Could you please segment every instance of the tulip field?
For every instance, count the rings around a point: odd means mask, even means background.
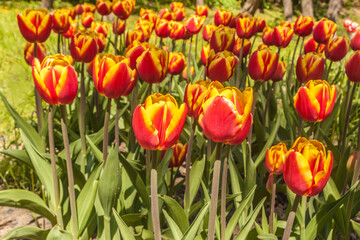
[[[322,17],[294,16],[292,21],[284,21],[278,12],[267,10],[254,15],[246,14],[238,7],[226,10],[224,6],[190,5],[182,2],[156,3],[145,7],[133,0],[98,0],[93,3],[58,3],[52,11],[40,8],[38,3],[6,3],[0,7],[0,19],[5,27],[0,33],[3,42],[0,47],[4,61],[0,63],[0,110],[2,146],[0,150],[0,206],[30,210],[37,226],[21,226],[8,231],[2,239],[82,239],[127,240],[142,239],[197,240],[290,239],[311,240],[360,239],[360,190],[359,186],[360,164],[360,88],[360,29],[357,19],[338,19],[337,23]]]

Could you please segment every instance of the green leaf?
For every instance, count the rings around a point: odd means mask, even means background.
[[[256,185],[256,177],[257,175],[254,162],[252,161],[251,154],[251,148],[249,144],[250,143],[246,143],[246,166],[245,179],[244,183],[245,183],[243,194],[247,195],[253,187],[254,186]]]
[[[360,238],[360,223],[357,222],[352,220],[352,219],[350,220],[352,227],[352,228],[358,237]]]
[[[189,226],[189,224],[187,216],[185,212],[178,202],[172,198],[168,196],[164,195],[159,195],[159,196],[164,202],[167,205],[169,212],[170,215],[177,225],[181,230],[182,233],[185,233]]]
[[[100,162],[102,162],[103,161],[102,156],[103,154],[102,153],[96,146],[88,135],[86,135],[86,140],[92,150],[92,152],[93,152],[96,159]]]
[[[165,209],[163,209],[163,212],[169,226],[171,230],[172,234],[174,238],[174,240],[181,240],[181,238],[183,235],[183,234],[179,227],[176,223],[174,219],[170,217],[168,213],[167,213]]]
[[[205,166],[206,157],[204,154],[203,156],[196,160],[192,165],[190,173],[190,198],[189,207],[191,207],[196,195],[198,192],[200,185],[201,179],[202,179]]]
[[[276,235],[272,234],[261,234],[257,236],[258,239],[271,240],[278,240],[278,237]]]
[[[182,238],[182,240],[194,239],[202,221],[204,220],[204,218],[208,211],[210,203],[208,201],[202,208],[186,232]]]
[[[121,236],[124,238],[122,239],[131,240],[135,240],[135,238],[132,232],[131,232],[126,224],[120,216],[116,211],[114,208],[112,211],[118,226],[120,230]]]
[[[29,168],[33,169],[33,166],[30,159],[25,150],[19,150],[15,149],[13,150],[1,150],[0,153],[11,157],[21,161],[22,163],[26,164]]]
[[[102,172],[99,180],[98,193],[99,199],[103,208],[105,217],[111,218],[111,210],[118,198],[120,192],[121,182],[121,171],[119,163],[118,153],[116,149],[112,148],[107,158],[105,166]]]
[[[20,227],[12,230],[5,235],[2,239],[2,240],[19,239],[41,240],[45,240],[50,230],[44,230],[40,228],[34,227],[28,227],[24,226],[26,227]]]
[[[241,192],[241,188],[240,183],[243,182],[243,179],[242,179],[238,170],[234,162],[231,151],[230,150],[229,163],[229,171],[230,175],[232,192],[235,194],[239,194],[239,196],[235,198],[235,207],[238,208],[241,200],[242,199]]]
[[[61,230],[57,225],[52,228],[47,237],[46,240],[73,240],[73,235],[70,233],[64,230]]]

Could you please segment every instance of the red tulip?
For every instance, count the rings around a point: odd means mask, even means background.
[[[351,49],[354,51],[360,50],[360,30],[357,30],[359,31],[355,31],[357,32],[352,36],[350,44]]]
[[[84,3],[82,4],[83,12],[90,12],[94,14],[96,9],[96,6],[93,4],[88,3]]]
[[[173,13],[166,8],[164,8],[159,11],[159,16],[161,19],[165,19],[169,21],[175,20],[174,19]]]
[[[264,19],[260,17],[256,17],[258,18],[255,18],[256,24],[256,31],[258,32],[262,32],[265,27],[266,27],[266,23],[265,19]]]
[[[96,8],[99,14],[103,16],[109,15],[112,11],[112,5],[111,1],[107,0],[97,0],[96,3]]]
[[[75,21],[71,21],[69,29],[67,30],[68,31],[62,34],[63,36],[63,37],[67,38],[71,38],[75,35],[74,34],[77,30],[77,23]]]
[[[170,52],[169,55],[169,61],[168,70],[171,75],[177,75],[181,73],[184,69],[186,65],[185,57],[182,53],[174,52]]]
[[[267,149],[265,157],[265,166],[268,172],[274,174],[282,174],[283,172],[283,164],[285,156],[287,152],[287,148],[285,144],[283,143],[277,143],[279,144],[273,146],[269,149]]]
[[[182,21],[185,17],[186,13],[184,8],[180,8],[174,11],[173,12],[173,17],[175,21]]]
[[[126,25],[126,21],[118,20],[118,24],[117,26],[116,33],[119,35],[123,34],[125,31]],[[116,21],[114,21],[112,25],[113,29],[113,33],[115,34]]]
[[[169,36],[171,27],[170,22],[165,19],[158,19],[156,24],[155,27],[155,31],[157,36],[161,38],[165,38]]]
[[[204,26],[203,31],[203,38],[205,41],[209,41],[210,40],[213,33],[217,28],[217,26],[213,24],[208,24]]]
[[[86,28],[90,28],[93,21],[95,21],[95,17],[93,13],[89,12],[85,12],[82,14],[81,21],[82,25]]]
[[[192,34],[197,34],[200,30],[202,27],[205,20],[205,16],[203,16],[191,15],[185,22],[186,27],[188,31]]]
[[[232,18],[232,12],[230,12],[224,9],[217,9],[214,16],[214,21],[215,25],[219,26],[220,25],[228,26],[229,25]]]
[[[321,79],[323,75],[324,71],[324,59],[320,53],[308,52],[310,53],[308,53],[304,55],[300,55],[297,61],[296,70],[296,75],[299,82],[304,83],[308,82],[310,80],[314,80]]]
[[[186,33],[186,29],[184,24],[180,22],[173,21],[170,25],[171,25],[169,37],[172,39],[176,40],[183,39]]]
[[[54,11],[52,15],[53,23],[53,30],[57,32],[58,33],[62,33],[60,34],[67,32],[70,26],[70,19],[69,12],[68,10],[64,10],[58,9]]]
[[[325,48],[325,44],[320,44],[320,47],[319,44],[312,38],[314,37],[311,37],[305,41],[304,48],[304,52],[305,54],[310,52],[314,52],[321,53],[323,52]]]
[[[315,24],[313,31],[313,37],[315,41],[322,44],[326,44],[332,37],[334,34],[336,30],[336,24],[332,21],[325,18],[323,18]]]
[[[137,58],[136,63],[136,67],[139,77],[144,81],[148,83],[159,83],[164,80],[165,77],[168,70],[168,52],[164,50],[150,45],[150,47],[146,50]]]
[[[184,161],[186,156],[187,150],[188,145],[187,144],[183,145],[182,143],[178,141],[178,142],[171,147],[173,150],[173,155],[170,162],[168,167],[171,168],[177,167],[181,166]]]
[[[314,22],[312,18],[308,16],[303,17],[301,14],[297,19],[294,26],[294,33],[299,36],[304,37],[309,35],[312,33]]]
[[[349,49],[349,46],[348,39],[343,37],[335,37],[335,38],[327,43],[325,47],[325,54],[326,58],[327,58],[334,62],[339,61],[345,57]]]
[[[201,61],[204,66],[206,66],[206,64],[210,51],[210,44],[207,45],[202,47],[201,56]]]
[[[267,81],[272,77],[276,70],[278,65],[278,61],[279,57],[278,54],[267,48],[264,49],[255,51],[251,56],[249,60],[248,69],[248,70],[250,77],[256,81]]]
[[[275,82],[280,81],[282,80],[284,75],[285,75],[286,69],[286,63],[284,61],[280,61],[279,60],[278,65],[275,72],[271,78],[271,80]]]
[[[97,33],[102,34],[106,37],[108,33],[108,27],[107,23],[103,22],[92,22],[91,26],[91,30]]]
[[[197,5],[196,8],[196,15],[200,16],[204,16],[207,17],[209,9],[206,5]]]
[[[134,7],[134,5],[131,0],[114,0],[113,3],[112,10],[114,14],[122,20],[126,20],[130,15]]]
[[[214,49],[215,53],[227,50],[232,51],[234,47],[235,39],[235,29],[223,26],[219,26],[213,33],[210,40],[210,49]]]
[[[198,119],[199,117],[199,110],[207,93],[208,87],[209,87],[211,83],[210,81],[198,80],[193,85],[190,81],[187,85],[185,90],[184,101],[188,108],[188,116],[195,118],[193,119]],[[219,83],[221,86],[222,89],[222,85]]]
[[[78,62],[85,62],[87,63],[92,61],[96,55],[98,51],[98,49],[96,37],[95,33],[92,33],[88,31],[79,31],[76,35],[72,37],[70,45],[70,52],[74,60]]]
[[[236,22],[236,32],[239,38],[244,38],[249,39],[253,36],[255,35],[257,29],[256,26],[256,20],[253,18],[244,17],[242,18],[238,18]]]
[[[219,52],[215,54],[215,50],[211,49],[209,55],[206,65],[206,76],[213,81],[215,81],[224,82],[228,80],[233,76],[235,68],[239,60],[232,52],[226,51]]]
[[[140,43],[140,42],[136,40],[130,44],[127,48],[125,52],[125,57],[129,58],[130,62],[130,67],[133,69],[137,68],[136,67],[136,63],[137,59],[143,52],[149,48],[151,47],[149,46],[155,47],[155,46],[147,42]]]
[[[24,50],[24,57],[27,64],[31,66],[34,58],[34,43],[30,43],[28,42],[25,47]],[[42,62],[46,55],[46,49],[44,44],[40,43],[38,43],[37,46],[37,57],[40,62]]]
[[[144,42],[146,37],[143,31],[135,29],[136,30],[128,31],[126,34],[126,38],[125,45],[128,46],[133,42],[136,40],[140,42]]]
[[[356,83],[360,82],[360,51],[357,51],[351,55],[345,62],[345,72],[349,80]]]

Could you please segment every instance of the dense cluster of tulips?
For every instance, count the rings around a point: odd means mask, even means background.
[[[360,80],[360,31],[355,23],[347,19],[343,24],[352,35],[350,39],[337,35],[337,24],[325,18],[318,21],[306,16],[299,16],[294,23],[284,21],[270,28],[264,19],[246,14],[236,14],[224,9],[216,9],[213,20],[206,19],[210,10],[207,6],[196,6],[195,13],[187,16],[183,3],[175,2],[157,12],[141,8],[135,26],[129,28],[126,21],[135,7],[135,0],[97,0],[95,5],[86,3],[49,12],[43,9],[28,9],[16,16],[20,31],[27,42],[24,52],[25,61],[32,67],[35,90],[38,133],[22,119],[20,127],[28,161],[37,174],[45,189],[46,203],[35,194],[23,190],[24,207],[47,218],[52,224],[51,230],[31,229],[10,232],[4,239],[19,238],[33,236],[37,239],[90,239],[95,233],[99,239],[256,239],[289,239],[291,235],[306,239],[324,238],[339,234],[349,239],[351,228],[360,228],[358,223],[350,222],[359,207],[357,190],[360,162],[347,136],[357,84]],[[288,203],[287,220],[278,218],[275,213],[277,185],[279,191],[286,194]],[[0,190],[1,205],[17,206],[16,190]],[[56,54],[48,55],[44,43],[49,37],[52,30],[58,37]],[[346,90],[335,74],[333,65],[344,70],[348,79]],[[336,118],[340,119],[340,133],[328,135]],[[63,145],[59,144],[57,127],[60,123]],[[255,222],[262,209],[262,225]],[[47,124],[43,123],[44,113],[48,118]],[[41,98],[49,105],[44,109]],[[341,106],[340,97],[345,99]]]

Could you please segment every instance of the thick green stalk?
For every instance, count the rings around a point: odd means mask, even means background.
[[[105,217],[104,215],[104,228],[105,236],[105,240],[111,240],[111,228],[110,219],[109,217]]]
[[[195,64],[197,61],[197,51],[198,39],[198,35],[200,34],[196,34],[195,41]]]
[[[196,127],[196,123],[192,117],[191,119],[191,131],[190,133],[188,145],[186,157],[186,166],[185,185],[185,196],[184,207],[186,211],[187,214],[189,214],[190,210],[190,173],[191,155],[193,142],[195,129]]]
[[[330,60],[330,62],[327,73],[325,79],[327,82],[328,80],[329,74],[331,70],[331,68],[333,61]]]
[[[269,221],[269,225],[270,233],[273,234],[274,234],[274,223],[273,225],[274,213],[275,204],[276,194],[276,174],[273,174],[273,179],[272,188],[271,197],[270,210]]]
[[[61,46],[60,48],[61,35],[62,34],[58,33],[57,48],[57,53],[61,54]]]
[[[263,119],[263,124],[265,127],[266,123],[267,115],[267,111],[269,106],[270,100],[272,94],[275,90],[276,84],[276,82],[273,82],[269,90],[268,89],[268,93],[265,105]]]
[[[151,186],[151,209],[152,215],[153,229],[155,240],[161,240],[161,231],[160,227],[159,210],[158,202],[157,181],[157,153],[156,149],[153,153],[152,165],[151,174],[151,183],[150,188]]]
[[[291,232],[291,231],[295,217],[298,205],[300,201],[301,197],[300,195],[296,195],[294,202],[288,217],[282,240],[288,240],[290,236]]]
[[[111,107],[111,98],[108,98],[106,109],[104,122],[103,139],[103,169],[105,166],[108,153],[108,133],[109,123]]]
[[[221,196],[221,214],[220,218],[221,232],[221,239],[225,239],[226,227],[226,193],[227,179],[227,175],[228,169],[227,162],[229,158],[230,148],[231,150],[231,145],[228,144],[226,147],[226,156],[224,160],[223,166],[222,177]]]
[[[303,217],[302,221],[303,220],[300,224],[300,240],[306,240],[306,235],[305,231],[306,227],[305,220],[306,212],[307,196],[302,196],[301,210],[302,212]]]
[[[86,159],[86,147],[85,128],[85,119],[86,105],[86,101],[85,82],[85,74],[84,72],[85,64],[83,61],[81,64],[81,74],[80,93],[80,133],[81,141],[83,162],[81,163],[82,165],[82,170],[84,170],[85,161]]]

